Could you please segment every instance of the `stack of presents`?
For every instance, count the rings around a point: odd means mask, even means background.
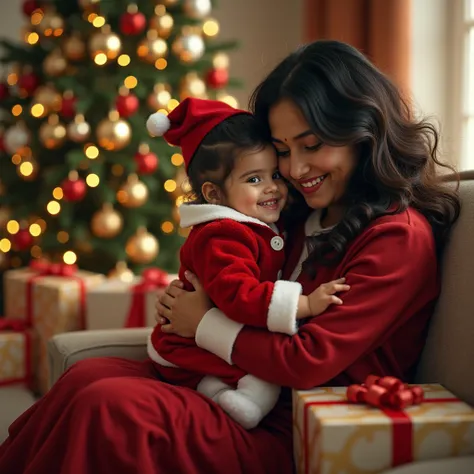
[[[126,281],[116,278],[107,278],[103,275],[79,270],[75,266],[34,260],[29,267],[10,270],[4,274],[4,316],[0,318],[0,387],[9,385],[26,384],[36,395],[43,395],[49,388],[49,373],[47,347],[48,340],[56,334],[71,331],[97,329],[111,329],[127,327],[145,327],[154,325],[154,306],[157,290],[166,286],[170,280],[170,276],[156,268],[150,268],[144,271],[142,276]]]
[[[408,386],[394,377],[378,377],[374,375],[368,377],[364,384],[347,387],[324,387],[306,391],[293,391],[293,426],[296,470],[298,474],[374,474],[409,462],[474,454],[474,410],[439,385]],[[79,270],[74,267],[36,261],[30,267],[8,271],[4,276],[5,315],[0,321],[0,385],[26,384],[40,396],[49,389],[47,342],[53,335],[67,331],[154,326],[154,304],[157,291],[167,285],[171,277],[158,269],[148,269],[140,276],[129,282]]]

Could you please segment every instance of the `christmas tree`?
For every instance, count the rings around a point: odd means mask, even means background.
[[[177,208],[186,193],[186,179],[179,150],[168,145],[164,140],[150,137],[145,128],[147,116],[158,110],[168,112],[187,96],[217,98],[237,107],[235,99],[225,91],[228,87],[239,86],[238,81],[229,79],[227,50],[236,44],[217,42],[219,23],[210,17],[214,5],[208,0],[135,0],[133,4],[124,0],[26,0],[23,5],[26,21],[23,45],[3,40],[3,62],[8,71],[5,80],[0,86],[2,132],[0,152],[0,266],[14,267],[27,264],[29,259],[42,257],[71,264],[76,263],[82,268],[100,272],[137,273],[147,266],[156,265],[169,271],[176,271],[179,248],[185,235],[177,224]]]

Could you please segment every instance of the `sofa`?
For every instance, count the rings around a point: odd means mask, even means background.
[[[426,345],[419,364],[416,378],[419,383],[439,382],[462,399],[474,406],[474,371],[471,365],[474,361],[474,284],[471,279],[474,268],[474,171],[461,173],[461,182],[460,189],[463,206],[460,218],[454,228],[442,262],[442,292],[430,326]],[[49,353],[51,369],[51,385],[69,366],[82,359],[91,357],[116,356],[132,359],[141,359],[146,357],[146,339],[150,329],[126,329],[65,333],[54,337],[49,343]],[[415,463],[390,470],[382,474],[474,474],[474,455],[458,458]]]

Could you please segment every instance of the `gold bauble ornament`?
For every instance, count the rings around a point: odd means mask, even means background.
[[[125,262],[119,261],[116,265],[114,269],[111,270],[108,274],[108,278],[113,279],[119,280],[125,282],[130,283],[134,280],[135,276],[132,270],[130,270]]]
[[[99,145],[103,148],[110,151],[116,151],[122,149],[129,144],[132,134],[130,125],[125,120],[121,119],[118,112],[113,109],[109,114],[108,118],[104,119],[98,124],[96,132]]]
[[[39,118],[45,117],[49,113],[53,112],[57,112],[60,110],[62,101],[61,95],[59,93],[51,84],[47,84],[39,87],[35,92],[32,102],[32,108],[37,104],[42,105],[43,107],[42,113],[35,116]]]
[[[55,77],[62,75],[66,71],[68,64],[66,59],[63,55],[61,51],[58,49],[51,52],[45,59],[43,63],[43,70],[46,75]]]
[[[158,240],[143,227],[140,227],[134,235],[129,238],[126,244],[126,253],[132,262],[138,264],[147,264],[153,261],[157,257],[159,250],[159,245]]]
[[[67,129],[67,135],[70,140],[76,143],[81,143],[85,141],[89,137],[91,130],[89,123],[85,121],[84,115],[80,114],[77,114],[72,122],[68,124]]]
[[[209,15],[212,9],[211,0],[183,0],[183,6],[182,4],[183,12],[189,17],[195,19],[201,19]]]
[[[76,33],[65,39],[63,45],[63,49],[65,57],[72,61],[78,61],[82,60],[85,56],[86,52],[86,46],[84,42],[79,34]]]
[[[153,90],[147,99],[147,104],[151,110],[156,111],[160,109],[166,109],[171,98],[171,88],[168,84],[164,83],[158,83],[154,86]]]
[[[52,114],[48,119],[48,121],[42,124],[39,130],[39,137],[41,142],[45,148],[50,149],[56,149],[62,146],[66,138],[67,131],[65,126],[61,122],[60,124],[59,118],[56,114]]]
[[[203,99],[207,99],[207,90],[205,82],[200,78],[196,72],[191,72],[186,74],[180,83],[179,93],[181,101],[188,97],[193,97]]]
[[[222,52],[219,52],[213,57],[212,62],[214,68],[219,69],[228,69],[230,61],[229,62],[229,57],[226,53]]]
[[[163,6],[161,4],[155,8],[155,16],[152,17],[149,23],[149,28],[157,31],[159,37],[166,39],[169,37],[172,31],[174,23],[173,17],[167,13],[164,8],[159,8]]]
[[[47,9],[43,14],[40,22],[37,27],[38,31],[45,36],[60,36],[64,31],[64,22],[63,18],[52,9]]]
[[[6,225],[9,220],[11,215],[11,211],[9,207],[5,206],[0,206],[0,230],[5,229]]]
[[[101,30],[95,33],[90,37],[89,44],[89,50],[92,58],[95,59],[100,54],[104,54],[107,60],[112,60],[117,58],[120,53],[122,45],[119,36],[111,31],[110,25],[104,25]]]
[[[140,180],[136,174],[132,174],[117,192],[117,201],[123,206],[129,208],[134,208],[139,207],[146,203],[148,199],[148,189],[144,183]]]
[[[32,181],[36,179],[39,170],[39,166],[36,160],[30,157],[26,158],[23,158],[21,162],[17,167],[17,173],[20,178],[25,181]]]
[[[98,237],[104,239],[108,239],[116,237],[121,231],[123,227],[123,219],[120,213],[116,211],[110,203],[105,203],[101,209],[94,213],[91,220],[91,229],[93,234]]]
[[[143,60],[152,64],[154,64],[158,59],[166,57],[168,53],[168,47],[166,41],[162,38],[160,38],[157,30],[149,30],[146,37],[139,44],[137,51],[137,55]]]
[[[205,51],[205,44],[201,36],[193,31],[184,32],[173,41],[172,48],[173,52],[180,60],[182,62],[186,64],[194,63],[202,57]]]

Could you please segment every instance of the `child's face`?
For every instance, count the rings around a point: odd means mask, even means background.
[[[268,224],[276,222],[286,202],[288,191],[285,183],[278,172],[276,152],[270,144],[262,150],[255,152],[247,152],[236,158],[234,169],[225,182],[225,196],[223,204],[228,206],[248,216],[256,218]]]

